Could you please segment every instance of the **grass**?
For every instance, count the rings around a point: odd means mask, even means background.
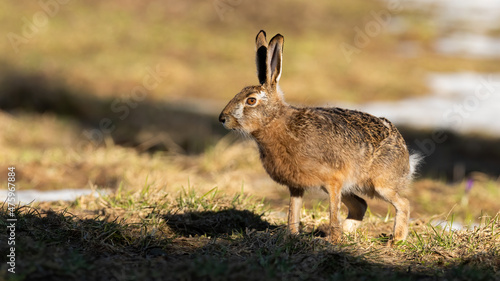
[[[371,279],[376,280],[427,280],[432,277],[459,280],[490,280],[498,277],[500,248],[500,217],[490,217],[482,224],[472,230],[451,231],[434,227],[427,223],[412,223],[410,236],[406,242],[387,247],[383,239],[368,235],[364,225],[355,236],[345,235],[342,244],[336,245],[330,244],[309,230],[314,219],[304,219],[303,233],[297,236],[287,236],[282,219],[274,217],[268,206],[241,193],[231,196],[214,189],[205,194],[186,189],[173,196],[154,186],[146,186],[132,196],[122,190],[109,197],[87,198],[83,201],[95,201],[97,205],[85,204],[55,204],[40,206],[24,206],[16,208],[16,237],[17,275],[7,275],[6,264],[1,265],[2,278],[15,277],[11,280],[29,280],[49,278],[53,280],[92,280],[98,278],[124,280],[154,280],[158,279],[177,280],[279,280],[283,279],[300,280],[314,279],[319,280]],[[385,223],[380,218],[369,216],[365,225],[375,224],[376,230]],[[316,217],[327,216],[324,208],[315,208]],[[0,210],[2,222],[9,216],[4,205]],[[2,240],[6,242],[7,234],[2,233]]]
[[[249,141],[236,142],[229,135],[199,155],[158,152],[151,154],[110,143],[100,146],[73,147],[80,137],[78,124],[52,115],[20,114],[16,116],[0,113],[6,132],[0,143],[10,162],[1,162],[4,168],[15,163],[17,190],[45,187],[85,187],[94,189],[97,196],[83,196],[72,202],[47,202],[18,208],[16,230],[18,265],[18,275],[7,275],[5,263],[1,268],[2,278],[17,280],[49,279],[58,280],[109,279],[126,280],[148,280],[163,279],[180,280],[219,279],[224,280],[331,279],[415,280],[431,278],[444,278],[461,280],[498,278],[499,218],[493,217],[498,210],[496,199],[498,182],[481,174],[475,175],[473,188],[466,195],[465,182],[452,186],[439,181],[426,179],[418,180],[409,191],[412,208],[411,233],[407,243],[386,247],[387,236],[391,233],[394,212],[384,202],[369,200],[370,207],[361,230],[353,236],[346,235],[341,245],[330,245],[322,237],[324,223],[328,222],[326,201],[314,191],[307,195],[306,205],[302,212],[302,234],[295,237],[286,236],[285,226],[288,195],[285,189],[274,184],[262,169],[255,146]],[[451,219],[450,210],[456,220],[463,222],[469,217],[482,224],[475,229],[454,232],[434,226],[433,221]],[[38,122],[46,125],[42,135],[34,124]],[[4,205],[0,212],[4,224],[7,213]],[[6,243],[1,243],[0,248],[5,251]],[[462,204],[465,194],[468,204]],[[0,240],[6,242],[4,232]]]
[[[427,94],[425,71],[467,71],[490,72],[498,71],[498,60],[464,59],[436,54],[431,46],[439,34],[429,16],[422,12],[403,11],[391,13],[391,18],[398,18],[406,32],[395,33],[384,28],[348,60],[340,47],[342,43],[355,45],[356,28],[364,29],[366,24],[374,21],[372,13],[390,9],[382,2],[350,1],[346,3],[334,3],[323,1],[305,4],[300,1],[285,3],[269,3],[265,1],[242,1],[227,11],[223,21],[214,6],[215,1],[198,2],[186,1],[180,4],[175,1],[157,2],[150,0],[135,4],[112,1],[107,3],[70,1],[64,5],[59,5],[56,13],[28,39],[26,43],[12,45],[8,42],[0,47],[4,72],[22,75],[36,75],[47,78],[52,85],[63,81],[73,88],[96,97],[112,99],[131,95],[132,89],[141,84],[149,69],[161,69],[162,81],[147,93],[147,100],[171,102],[182,98],[226,100],[246,85],[256,83],[253,39],[259,29],[266,29],[270,34],[283,33],[286,39],[284,73],[281,85],[290,101],[308,104],[335,103],[339,101],[362,102],[381,99],[390,100]],[[1,16],[0,33],[21,35],[30,28],[23,19],[33,22],[33,16],[44,9],[37,2],[21,5],[13,2],[6,4]],[[407,57],[400,49],[400,43],[414,43],[421,50],[417,56]]]
[[[0,141],[0,146],[5,154],[5,158],[0,159],[0,168],[5,169],[11,165],[16,166],[18,184],[22,190],[33,189],[42,190],[72,188],[85,188],[109,190],[111,193],[102,197],[107,199],[115,189],[125,192],[108,203],[118,205],[138,203],[130,198],[141,189],[146,199],[152,186],[170,193],[184,187],[186,191],[195,190],[204,194],[215,188],[220,192],[239,193],[244,188],[245,194],[251,194],[267,200],[283,212],[288,200],[288,192],[271,181],[261,165],[255,144],[249,141],[235,141],[234,136],[229,135],[223,138],[200,154],[196,155],[167,152],[145,153],[135,148],[116,145],[111,142],[96,146],[73,146],[82,139],[80,125],[70,119],[61,118],[51,114],[11,114],[0,112],[0,120],[4,126],[4,133]],[[421,216],[438,215],[443,219],[452,209],[460,222],[466,223],[485,214],[492,215],[498,211],[497,197],[498,193],[498,180],[479,173],[471,174],[473,181],[472,188],[466,193],[467,180],[453,184],[448,184],[443,181],[422,178],[409,189],[409,195],[412,201],[412,214],[417,218]],[[388,206],[379,200],[369,200],[369,205],[373,214],[382,217],[386,217]],[[312,200],[306,200],[306,208],[311,209],[325,198],[320,193],[313,191],[311,194]],[[0,180],[7,181],[7,174],[0,174]],[[148,201],[142,201],[144,205],[149,205]]]
[[[8,274],[6,262],[0,265],[0,279],[19,280],[284,280],[434,280],[499,280],[499,253],[498,180],[480,173],[471,174],[474,185],[468,190],[468,179],[452,184],[434,179],[418,179],[408,192],[412,208],[411,234],[407,242],[388,247],[386,243],[392,227],[394,212],[384,202],[369,200],[369,209],[362,228],[355,235],[345,235],[341,244],[332,246],[322,238],[324,224],[328,221],[326,200],[316,191],[309,192],[302,214],[302,235],[288,236],[285,230],[288,192],[271,181],[261,166],[255,145],[226,134],[215,116],[225,102],[244,86],[255,82],[253,35],[265,28],[269,35],[280,32],[286,36],[284,73],[281,85],[290,103],[315,104],[397,99],[426,95],[425,72],[461,71],[498,72],[498,61],[449,57],[433,53],[432,44],[438,35],[426,14],[406,12],[398,14],[408,31],[398,35],[384,30],[348,62],[339,47],[343,43],[353,44],[355,27],[362,27],[372,20],[370,12],[387,9],[381,2],[351,1],[339,4],[330,1],[273,3],[258,1],[239,1],[221,20],[212,1],[151,1],[133,2],[68,1],[16,52],[11,44],[0,45],[0,68],[4,73],[0,80],[0,123],[2,127],[0,138],[0,182],[7,182],[6,167],[15,166],[17,190],[42,190],[88,188],[95,191],[94,196],[85,196],[71,202],[45,202],[16,207],[17,275]],[[24,19],[31,20],[45,2],[19,3],[10,0],[0,12],[0,32],[22,34]],[[159,71],[159,84],[149,90],[143,100],[134,99],[132,89],[141,85],[150,71]],[[477,228],[450,232],[450,227],[434,226],[439,220],[480,223]],[[408,40],[420,47],[418,56],[408,57],[398,50]],[[1,226],[6,227],[7,205],[0,207]],[[109,119],[114,127],[111,133],[102,128],[102,121]],[[1,242],[0,249],[7,253],[7,244]],[[0,233],[0,241],[6,241],[7,233]]]

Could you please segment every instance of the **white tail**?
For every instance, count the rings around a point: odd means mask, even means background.
[[[408,176],[411,180],[413,178],[415,174],[417,169],[420,165],[421,164],[424,157],[419,153],[416,153],[414,152],[410,154],[409,158],[410,172]]]

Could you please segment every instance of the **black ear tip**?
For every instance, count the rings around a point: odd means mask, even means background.
[[[260,30],[256,37],[257,39],[258,37],[261,33],[263,33],[264,37],[266,37],[266,32],[264,30]]]
[[[272,44],[276,44],[281,43],[282,46],[284,42],[284,36],[280,35],[282,34],[277,34],[271,39],[269,44],[271,45]]]

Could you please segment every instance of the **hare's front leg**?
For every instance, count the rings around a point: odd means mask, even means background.
[[[329,240],[333,243],[339,243],[341,239],[342,233],[342,226],[339,220],[339,215],[341,204],[341,195],[342,182],[338,180],[334,179],[329,182],[330,183],[322,188],[328,193],[330,203],[329,206],[330,223],[329,228]]]
[[[298,234],[299,230],[300,220],[300,212],[302,205],[302,199],[304,194],[304,190],[299,188],[297,188],[289,187],[290,193],[290,202],[288,216],[288,228],[291,234]]]

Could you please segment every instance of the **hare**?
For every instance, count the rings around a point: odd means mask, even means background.
[[[248,135],[256,141],[264,168],[273,180],[288,187],[291,196],[288,215],[288,229],[293,234],[299,233],[300,213],[303,195],[306,189],[318,187],[327,192],[329,199],[329,240],[334,243],[340,242],[343,228],[346,232],[354,232],[360,224],[367,208],[367,202],[359,196],[378,197],[392,204],[396,210],[393,236],[395,240],[405,240],[407,236],[410,207],[409,202],[401,193],[410,183],[414,169],[419,159],[418,155],[410,155],[404,140],[395,126],[385,118],[380,118],[358,111],[333,107],[329,108],[317,107],[297,107],[286,104],[278,84],[282,71],[284,37],[278,33],[267,43],[265,31],[260,31],[256,38],[256,53],[257,74],[260,85],[245,87],[228,103],[219,116],[219,120],[226,129],[236,130]],[[341,225],[339,218],[341,202],[345,204],[348,210],[348,216]]]

